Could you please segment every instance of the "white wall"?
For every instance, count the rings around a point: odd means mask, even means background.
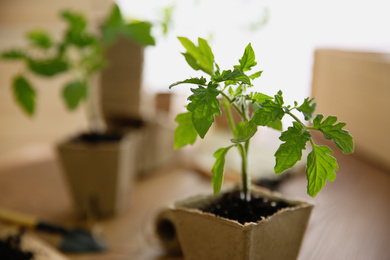
[[[169,84],[187,77],[199,75],[188,68],[180,52],[184,50],[175,36],[185,36],[195,40],[198,36],[209,39],[217,60],[222,68],[230,69],[240,58],[246,45],[251,42],[256,54],[260,69],[265,71],[262,76],[257,82],[258,86],[266,93],[273,94],[280,89],[292,98],[286,100],[291,101],[295,100],[300,101],[310,94],[313,56],[314,49],[319,46],[331,46],[351,48],[370,48],[390,51],[390,35],[389,31],[390,17],[388,13],[390,2],[385,0],[372,0],[368,1],[356,0],[298,0],[294,1],[288,0],[184,0],[180,1],[156,0],[135,1],[131,0],[116,0],[125,13],[131,18],[158,20],[159,7],[173,3],[177,3],[174,15],[174,27],[166,38],[159,37],[157,46],[147,48],[145,79],[145,87],[161,91],[166,91]],[[265,7],[269,12],[269,21],[264,27],[254,32],[246,29],[247,25],[263,19]]]

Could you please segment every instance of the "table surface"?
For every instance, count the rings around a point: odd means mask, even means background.
[[[64,256],[74,260],[133,259],[158,260],[183,259],[167,255],[160,246],[154,232],[154,220],[160,210],[175,200],[203,192],[211,192],[210,180],[198,172],[175,165],[168,166],[134,182],[130,197],[129,209],[117,216],[103,220],[81,220],[73,209],[72,202],[54,152],[49,145],[31,147],[13,155],[0,159],[0,206],[34,215],[45,220],[68,225],[81,225],[93,228],[105,238],[109,246],[108,252],[95,254],[69,254]],[[303,260],[310,259],[324,260],[351,259],[357,260],[378,259],[390,259],[390,249],[388,245],[390,238],[390,208],[389,204],[390,192],[390,172],[375,167],[354,156],[337,156],[340,168],[335,182],[328,183],[323,191],[314,199],[306,195],[306,182],[304,173],[296,174],[284,180],[278,190],[285,195],[307,199],[316,204],[308,226],[300,252],[299,259]],[[35,234],[48,243],[55,244],[51,237],[40,233]]]

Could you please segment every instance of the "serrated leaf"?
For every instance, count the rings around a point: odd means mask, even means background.
[[[187,79],[183,81],[179,81],[170,85],[169,88],[170,89],[175,86],[181,84],[193,84],[205,86],[206,84],[206,79],[203,77],[199,78],[195,78]]]
[[[197,71],[198,70],[202,70],[202,69],[195,58],[191,55],[187,53],[182,53],[182,54],[185,58],[186,62],[190,65],[190,67]]]
[[[266,125],[268,126],[266,127],[269,127],[278,131],[282,131],[283,129],[283,125],[281,120],[280,119],[276,119],[278,120],[272,121]]]
[[[49,59],[39,60],[29,59],[27,60],[30,70],[39,75],[46,76],[50,77],[64,72],[68,70],[69,69],[68,64],[65,60],[58,58],[52,58],[54,59]]]
[[[249,78],[253,80],[260,77],[262,75],[263,71],[259,71],[255,73],[250,75]]]
[[[68,109],[72,110],[77,108],[81,101],[85,99],[87,95],[87,86],[84,82],[76,80],[67,84],[64,88],[62,94]]]
[[[251,82],[248,76],[246,75],[241,71],[237,69],[236,69],[232,71],[230,70],[224,70],[221,75],[217,77],[213,77],[213,80],[216,82],[229,81],[240,81],[249,85],[251,84]]]
[[[221,115],[219,99],[218,101],[217,97],[220,93],[217,89],[217,85],[209,84],[207,88],[200,86],[195,89],[190,90],[194,93],[187,99],[191,101],[187,106],[188,111],[192,112],[192,118],[193,124],[198,133],[202,139],[208,131],[215,119],[213,115]]]
[[[222,148],[218,149],[214,154],[214,158],[216,158],[216,160],[213,166],[212,171],[212,184],[214,192],[214,195],[217,195],[220,191],[222,186],[223,180],[225,162],[225,158],[227,153],[232,146],[228,146],[230,147]]]
[[[2,52],[1,57],[4,59],[25,59],[27,56],[25,52],[20,50],[14,49],[13,50],[9,50],[4,52]]]
[[[201,54],[202,54],[202,58],[200,61],[201,66],[207,68],[208,71],[209,69],[211,73],[211,75],[214,70],[214,55],[211,49],[211,48],[206,40],[201,38],[198,38],[198,48]]]
[[[296,122],[293,122],[293,126],[288,128],[288,130],[282,133],[279,139],[284,142],[280,146],[276,152],[275,155],[276,160],[276,164],[274,168],[276,174],[280,174],[294,166],[297,162],[301,160],[302,154],[302,150],[306,149],[306,144],[310,139],[311,135],[308,131],[304,129],[302,125]]]
[[[310,120],[311,120],[316,109],[316,105],[317,105],[314,101],[313,103],[314,98],[311,99],[307,98],[306,97],[303,103],[303,104],[298,107],[297,106],[297,110],[303,113],[305,120],[309,121]]]
[[[254,122],[258,125],[262,126],[266,126],[267,125],[271,122],[282,119],[284,115],[284,111],[281,105],[278,104],[271,100],[266,100],[265,102],[261,104],[261,108],[257,109],[254,113],[252,120]]]
[[[51,38],[49,34],[45,31],[40,29],[36,29],[36,30],[31,31],[27,34],[27,38],[29,39],[31,44],[36,47],[38,47],[44,49],[48,49],[53,46],[53,43]]]
[[[283,95],[282,97],[282,92],[280,89],[277,94],[277,95],[274,96],[274,99],[276,103],[277,104],[281,106],[284,104]]]
[[[325,186],[327,180],[334,181],[336,177],[335,171],[339,169],[335,158],[331,156],[333,154],[332,150],[325,146],[318,146],[313,144],[313,149],[309,154],[307,160],[307,164],[306,173],[308,182],[307,185],[307,192],[310,196],[315,197],[318,192]]]
[[[178,125],[174,133],[174,148],[175,150],[183,147],[189,144],[191,145],[195,143],[198,134],[192,123],[192,113],[190,112],[185,112],[187,113],[182,113],[177,115],[175,119],[175,120],[178,124]]]
[[[263,103],[267,100],[271,100],[274,98],[272,97],[259,92],[253,92],[255,93],[251,93],[251,98],[257,103]]]
[[[31,85],[25,77],[21,76],[17,76],[13,81],[13,93],[15,98],[17,102],[24,111],[30,116],[34,114],[35,110],[35,99],[36,95],[35,91]]]
[[[336,123],[338,117],[332,116],[327,117],[323,122],[321,122],[324,116],[319,113],[313,121],[313,127],[316,129],[321,131],[326,139],[331,140],[335,143],[337,148],[342,149],[343,153],[348,154],[353,153],[354,149],[354,145],[353,138],[348,131],[341,129],[347,124],[343,122]]]
[[[251,68],[257,65],[257,63],[255,60],[255,54],[252,47],[250,43],[246,46],[246,47],[243,55],[241,59],[239,59],[239,61],[240,65],[235,65],[234,68],[239,70],[243,72],[251,70]]]
[[[254,122],[250,121],[245,122],[245,123],[241,121],[235,126],[234,130],[234,134],[235,138],[231,139],[231,142],[235,143],[244,142],[250,139],[257,131],[257,126]]]
[[[202,39],[203,38],[198,38],[198,47],[187,38],[183,37],[177,37],[183,46],[187,51],[187,53],[183,54],[185,56],[186,60],[191,67],[196,70],[201,70],[210,75],[212,75],[214,70],[214,56],[211,49],[206,40]]]

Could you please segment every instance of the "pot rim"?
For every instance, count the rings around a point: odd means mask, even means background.
[[[303,208],[312,208],[316,205],[313,202],[298,198],[288,198],[280,193],[279,192],[271,191],[265,188],[253,185],[251,188],[251,192],[268,198],[286,202],[292,206],[281,209],[271,215],[266,217],[262,217],[256,222],[247,222],[243,224],[239,223],[238,221],[218,216],[212,213],[205,212],[199,209],[200,206],[210,203],[216,199],[229,192],[240,189],[239,185],[234,185],[234,186],[224,189],[216,196],[212,194],[200,194],[193,196],[187,198],[176,202],[169,206],[170,209],[174,211],[183,211],[196,214],[218,219],[230,225],[238,226],[245,229],[263,224],[269,221],[276,215],[283,215],[285,212],[292,211]]]

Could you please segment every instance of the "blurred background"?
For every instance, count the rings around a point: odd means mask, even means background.
[[[148,251],[154,217],[160,208],[179,196],[204,190],[211,191],[209,177],[214,151],[230,138],[223,133],[210,131],[208,144],[199,143],[194,146],[195,153],[176,170],[169,169],[154,178],[144,178],[143,173],[155,171],[161,163],[172,162],[177,163],[179,156],[185,157],[187,151],[173,152],[174,117],[184,108],[189,87],[179,86],[169,90],[168,86],[174,82],[203,75],[189,68],[181,52],[185,51],[178,40],[178,36],[188,37],[196,43],[198,36],[207,40],[221,69],[228,69],[237,64],[247,44],[251,43],[256,54],[257,68],[264,73],[254,81],[256,90],[272,96],[279,90],[283,90],[286,104],[300,103],[308,96],[316,97],[318,113],[338,116],[339,121],[344,121],[355,142],[355,154],[349,157],[336,152],[341,167],[336,180],[315,199],[317,203],[302,259],[314,259],[326,252],[323,259],[388,259],[389,218],[390,210],[386,201],[389,196],[390,146],[390,63],[389,2],[382,0],[296,0],[116,0],[0,0],[0,52],[15,48],[27,48],[26,32],[40,27],[51,33],[56,41],[62,38],[67,25],[60,18],[60,12],[67,9],[83,13],[87,19],[89,29],[98,34],[114,3],[118,5],[126,22],[147,21],[152,25],[151,32],[156,42],[154,46],[141,47],[131,41],[118,40],[105,56],[112,64],[92,79],[98,99],[96,103],[107,124],[128,130],[130,123],[140,123],[141,134],[135,131],[136,144],[131,144],[133,155],[121,158],[137,167],[137,177],[134,193],[138,196],[132,209],[106,222],[106,235],[118,244],[118,251],[125,256],[135,251]],[[85,101],[77,110],[69,111],[62,99],[62,90],[70,76],[61,74],[48,79],[27,73],[36,91],[36,106],[34,115],[28,117],[16,102],[11,88],[14,77],[28,70],[22,62],[0,59],[0,171],[0,197],[5,197],[1,205],[49,217],[56,221],[67,223],[77,220],[59,174],[59,167],[54,149],[59,142],[89,128]],[[251,143],[250,170],[255,168],[257,173],[273,176],[274,156],[280,133],[269,129],[261,129],[262,134]],[[282,183],[280,192],[307,197],[304,170],[300,168],[299,174]],[[228,154],[225,178],[236,182],[240,164],[232,153]],[[92,164],[99,165],[100,159],[92,158]],[[364,203],[365,211],[357,213],[362,207],[360,202]],[[89,185],[82,184],[81,191]],[[5,167],[10,160],[12,167]],[[137,243],[145,247],[140,249]],[[147,228],[142,227],[145,221]]]
[[[387,13],[388,3],[382,0],[364,1],[343,0],[319,1],[300,0],[295,1],[215,0],[188,0],[184,1],[160,0],[146,0],[142,1],[118,0],[117,2],[126,18],[130,20],[146,20],[155,24],[152,32],[156,39],[156,46],[145,48],[145,57],[142,88],[149,93],[158,92],[167,92],[167,86],[175,81],[196,75],[186,64],[181,54],[182,48],[176,36],[184,36],[196,41],[197,36],[207,39],[215,52],[216,59],[222,69],[236,64],[245,46],[251,42],[256,54],[260,69],[265,71],[257,81],[257,87],[266,93],[272,95],[280,89],[292,100],[300,101],[311,94],[311,87],[313,75],[314,52],[315,48],[329,48],[387,53],[390,49],[390,34],[386,33],[390,21],[390,17]],[[86,126],[84,113],[82,109],[69,113],[59,99],[61,77],[57,78],[58,83],[51,81],[43,81],[38,84],[38,104],[36,114],[30,118],[26,117],[14,102],[10,88],[12,76],[23,70],[22,64],[0,61],[0,156],[32,143],[51,142],[59,139]],[[58,15],[60,10],[68,8],[81,11],[97,26],[108,13],[111,1],[106,0],[64,1],[36,0],[32,1],[22,0],[0,0],[0,50],[23,45],[26,31],[37,27],[44,28],[59,37],[64,26]],[[161,24],[166,17],[168,11],[170,20],[167,33],[163,34]],[[172,91],[179,92],[188,90],[177,88]]]

